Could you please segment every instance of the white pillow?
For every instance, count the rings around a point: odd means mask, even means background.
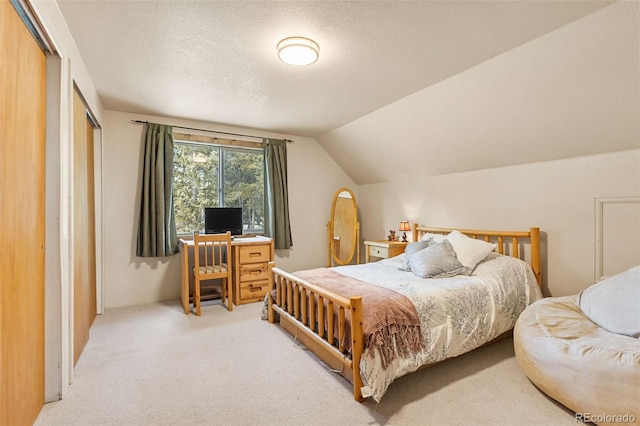
[[[625,335],[636,338],[640,337],[640,265],[596,283],[581,292],[579,302],[580,308],[588,318],[601,327],[613,333]]]
[[[491,243],[481,240],[469,237],[456,230],[454,230],[445,237],[451,244],[456,254],[459,261],[465,266],[473,270],[477,264],[481,261],[491,252],[496,248],[496,244]]]

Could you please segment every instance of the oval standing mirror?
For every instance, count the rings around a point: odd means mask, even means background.
[[[335,192],[332,204],[330,220],[328,224],[328,237],[329,253],[328,266],[333,264],[340,265],[345,265],[351,263],[355,253],[356,257],[356,263],[359,263],[359,223],[357,220],[357,207],[355,197],[352,191],[347,188],[342,188]]]

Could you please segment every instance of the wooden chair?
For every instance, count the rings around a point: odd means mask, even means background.
[[[228,312],[233,310],[232,301],[231,268],[228,267],[227,257],[231,256],[231,233],[221,234],[206,234],[200,235],[197,231],[194,234],[194,292],[193,301],[196,315],[201,316],[201,281],[205,280],[218,279],[222,279],[221,290],[222,304],[226,300]]]

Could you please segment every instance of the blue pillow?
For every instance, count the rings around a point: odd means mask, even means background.
[[[403,260],[403,265],[400,269],[404,271],[412,271],[409,263],[409,259],[411,255],[428,247],[434,242],[432,238],[427,239],[407,244],[404,252],[405,256]]]
[[[414,274],[420,278],[438,278],[451,277],[457,275],[470,275],[471,269],[465,266],[458,260],[455,251],[447,239],[423,249],[409,256],[409,265]]]

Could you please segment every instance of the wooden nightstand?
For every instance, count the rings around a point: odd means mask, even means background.
[[[394,242],[386,240],[376,240],[372,241],[363,241],[366,248],[365,255],[365,262],[369,264],[371,256],[379,258],[390,258],[403,253],[408,243],[406,242],[400,242],[396,241]]]

